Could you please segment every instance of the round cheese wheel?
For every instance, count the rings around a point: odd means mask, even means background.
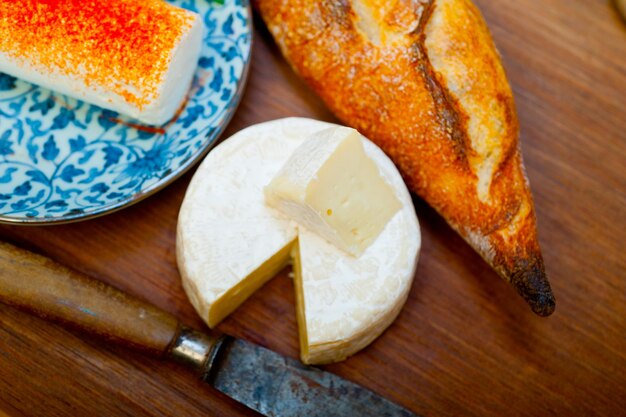
[[[366,138],[362,138],[366,154],[376,163],[384,180],[392,187],[402,205],[370,246],[358,258],[346,253],[312,232],[298,225],[265,203],[263,191],[297,147],[313,134],[334,125],[309,119],[288,118],[250,126],[221,143],[205,159],[193,177],[180,211],[177,234],[177,259],[185,290],[194,307],[209,326],[214,327],[287,264],[293,263],[302,362],[313,364],[329,363],[341,360],[363,348],[381,334],[393,321],[405,302],[414,277],[421,241],[420,231],[411,197],[396,167],[380,149]]]

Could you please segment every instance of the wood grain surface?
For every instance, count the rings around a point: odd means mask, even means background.
[[[608,0],[478,0],[501,53],[516,97],[522,133],[522,148],[534,195],[544,258],[557,300],[557,313],[546,319],[537,318],[524,303],[423,201],[415,200],[423,234],[423,250],[412,292],[398,320],[368,348],[347,361],[324,368],[369,388],[410,409],[427,416],[465,415],[522,416],[626,416],[626,110],[626,27]],[[0,416],[251,416],[252,412],[201,383],[178,365],[158,361],[55,326],[0,304]],[[192,172],[161,192],[128,209],[88,222],[54,227],[0,227],[0,238],[43,254],[143,298],[179,317],[183,322],[202,328],[201,322],[184,295],[175,264],[175,230],[178,211]],[[225,137],[253,123],[286,116],[306,116],[333,121],[332,116],[285,64],[258,19],[249,87]],[[293,287],[285,271],[258,292],[219,327],[224,331],[296,358],[298,353]]]

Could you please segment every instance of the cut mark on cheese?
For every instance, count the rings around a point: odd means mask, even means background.
[[[365,152],[362,142],[362,137],[356,130],[343,127],[333,127],[314,134],[299,147],[294,152],[283,167],[265,189],[266,200],[269,205],[279,210],[289,218],[302,225],[353,256],[360,256],[379,235],[389,221],[402,206],[391,187],[383,178],[376,163]]]
[[[218,324],[227,316],[235,310],[256,291],[288,265],[295,241],[285,246],[232,288],[231,288],[210,307],[207,325],[212,328]]]
[[[298,326],[298,330],[300,349],[300,354],[301,358],[304,363],[309,363],[309,347],[305,314],[305,301],[303,289],[302,274],[302,264],[300,256],[299,243],[297,239],[292,250],[291,256],[293,260],[293,269],[294,285],[296,304],[296,317]]]

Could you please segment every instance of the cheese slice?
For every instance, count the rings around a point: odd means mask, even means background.
[[[334,125],[308,119],[288,118],[256,125],[241,131],[215,148],[202,163],[191,182],[180,211],[177,233],[177,258],[184,288],[196,310],[210,327],[214,327],[249,296],[290,262],[294,263],[295,286],[302,359],[304,363],[319,364],[341,360],[363,348],[382,333],[396,317],[405,301],[413,280],[420,246],[420,231],[409,192],[395,166],[379,148],[365,138],[360,139],[365,152],[375,163],[383,180],[390,186],[401,205],[376,238],[359,257],[351,256],[315,233],[299,225],[265,203],[264,190],[296,150],[308,137]]]
[[[171,119],[182,105],[191,85],[201,51],[204,26],[201,16],[196,13],[180,8],[161,0],[109,0],[104,3],[99,0],[70,0],[56,1],[24,0],[20,1],[0,1],[0,71],[86,102],[127,115],[148,124],[160,125]]]
[[[267,203],[298,223],[313,231],[338,247],[353,255],[358,256],[374,241],[394,214],[402,207],[390,185],[384,181],[375,162],[366,155],[361,139],[361,135],[354,129],[338,126],[325,129],[312,136],[299,146],[273,180],[265,189]]]

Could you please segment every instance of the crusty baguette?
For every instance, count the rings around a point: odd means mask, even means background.
[[[288,61],[343,122],[356,128],[384,149],[399,167],[410,188],[436,209],[447,221],[506,281],[510,282],[537,315],[548,316],[555,310],[555,300],[545,273],[543,260],[538,243],[533,203],[519,148],[518,125],[513,97],[497,52],[479,10],[468,0],[324,0],[256,0],[256,6]]]

